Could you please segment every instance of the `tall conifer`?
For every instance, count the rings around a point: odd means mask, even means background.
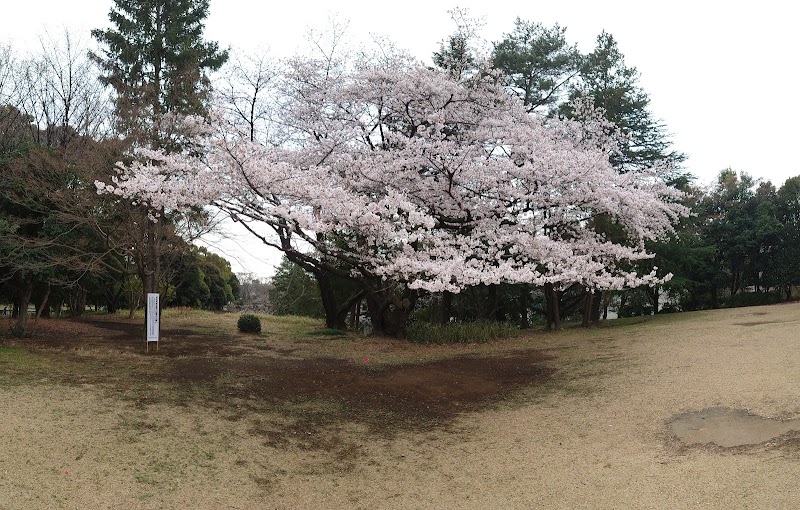
[[[227,51],[220,50],[217,43],[203,40],[204,21],[208,15],[209,0],[115,0],[109,15],[112,28],[92,30],[92,35],[101,45],[100,53],[92,55],[105,72],[101,80],[114,89],[117,127],[121,134],[129,138],[133,146],[170,150],[177,147],[176,142],[181,133],[172,133],[168,123],[161,122],[167,114],[205,114],[210,83],[207,73],[220,68],[228,58]],[[166,271],[164,265],[175,259],[175,225],[177,220],[164,210],[152,211],[141,204],[131,218],[129,255],[135,262],[145,293],[158,292]]]
[[[102,46],[101,53],[93,55],[105,72],[102,81],[114,88],[116,111],[121,132],[128,135],[155,134],[156,138],[150,140],[150,144],[158,146],[164,144],[155,127],[165,113],[188,114],[203,114],[206,110],[206,102],[210,86],[207,72],[219,69],[228,58],[227,51],[220,50],[216,42],[208,42],[203,39],[204,21],[208,14],[209,0],[116,0],[108,16],[113,26],[107,29],[94,29],[92,34]]]

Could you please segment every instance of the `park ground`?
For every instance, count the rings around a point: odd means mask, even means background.
[[[372,337],[319,335],[313,319],[264,317],[261,336],[236,333],[236,315],[167,310],[158,353],[144,353],[141,322],[99,315],[79,320],[41,321],[35,339],[0,339],[0,509],[62,508],[193,509],[564,508],[792,508],[800,501],[800,435],[792,421],[800,416],[800,303],[611,321],[599,328],[525,332],[514,338],[482,344],[432,346]],[[707,431],[703,421],[731,415],[778,427],[755,440],[742,439],[731,447],[684,437],[678,431]]]

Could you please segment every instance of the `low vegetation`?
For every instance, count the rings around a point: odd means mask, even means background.
[[[240,332],[247,333],[252,333],[257,334],[261,332],[261,322],[258,316],[251,314],[242,314],[239,318],[237,324],[237,328]]]
[[[466,322],[452,322],[444,324],[437,324],[419,321],[411,323],[408,329],[407,337],[412,342],[424,344],[447,344],[470,343],[481,343],[508,338],[518,333],[520,329],[508,323],[483,320]]]

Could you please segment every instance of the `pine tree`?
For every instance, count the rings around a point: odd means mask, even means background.
[[[597,45],[593,52],[584,57],[580,72],[580,80],[571,87],[570,99],[574,100],[580,97],[588,97],[592,99],[594,106],[604,110],[606,118],[621,131],[625,138],[622,142],[619,154],[614,157],[613,164],[621,171],[652,166],[657,163],[669,161],[676,164],[686,159],[684,154],[670,150],[671,142],[663,124],[654,118],[649,110],[650,98],[638,84],[639,74],[635,67],[628,67],[615,39],[608,32],[602,32],[597,38]],[[575,115],[570,104],[561,107],[561,113],[570,116]],[[664,176],[670,180],[679,178],[679,174]]]
[[[504,35],[502,40],[494,44],[492,58],[494,68],[502,73],[505,83],[518,93],[529,111],[544,107],[552,107],[560,101],[567,84],[579,73],[580,55],[575,47],[567,44],[565,36],[566,29],[556,24],[551,29],[539,23],[526,22],[517,17],[514,30]]]
[[[208,14],[209,0],[115,0],[109,16],[113,28],[92,30],[92,35],[101,45],[101,53],[92,55],[104,71],[102,81],[114,89],[117,129],[136,146],[170,150],[176,148],[181,133],[171,132],[168,122],[163,122],[165,115],[205,115],[210,83],[207,73],[220,68],[228,58],[227,51],[221,51],[216,42],[208,42],[203,39],[204,21]],[[163,210],[151,211],[141,204],[131,216],[128,238],[130,258],[135,261],[145,293],[158,292],[165,271],[163,265],[176,261],[175,219]]]
[[[228,52],[219,50],[218,43],[203,41],[204,21],[208,14],[209,0],[115,0],[108,17],[115,28],[93,30],[92,34],[102,46],[102,53],[93,56],[105,72],[102,81],[113,88],[116,94],[115,103],[120,130],[127,135],[152,135],[149,145],[163,146],[165,141],[157,126],[164,114],[204,114],[210,85],[207,72],[219,69],[228,58]]]

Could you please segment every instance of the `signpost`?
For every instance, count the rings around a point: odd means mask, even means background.
[[[146,321],[146,351],[149,351],[150,342],[155,342],[156,353],[158,350],[158,344],[160,332],[160,310],[159,301],[160,297],[159,293],[148,293],[147,296]]]

